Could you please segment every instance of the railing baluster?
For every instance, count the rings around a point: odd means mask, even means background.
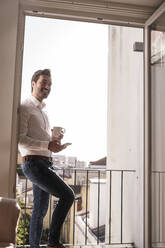
[[[49,230],[50,228],[51,221],[52,211],[52,196],[50,196],[49,203],[49,211],[50,209],[49,214]]]
[[[110,186],[109,191],[110,195],[109,193],[109,244],[111,244],[111,224],[112,226],[111,217],[111,213],[112,215],[111,210],[111,204],[112,190],[112,172],[110,169],[109,173],[110,171],[109,176],[109,182]]]
[[[161,197],[160,192],[161,192],[160,187],[160,172],[158,173],[159,183],[159,199],[158,203],[159,209],[159,242],[161,242],[160,239],[161,239],[160,236],[160,224],[161,220],[160,213],[161,209],[160,208],[160,201]]]
[[[97,244],[99,244],[99,223],[100,209],[100,169],[98,172],[98,210],[97,225]]]
[[[123,171],[121,171],[121,245],[123,242]]]
[[[75,243],[75,202],[74,200],[74,204],[73,215],[73,246]],[[76,184],[76,179],[77,173],[76,175],[76,170],[74,170],[74,187]]]
[[[26,233],[25,226],[26,228],[26,217],[27,219],[26,215],[27,201],[27,185],[28,181],[29,180],[25,179],[25,201],[24,214],[24,233]],[[25,238],[24,236],[23,248],[24,246],[25,244],[26,246],[25,242]]]
[[[88,204],[88,171],[87,169],[86,178],[86,211],[85,226],[85,245],[87,245],[87,218]]]

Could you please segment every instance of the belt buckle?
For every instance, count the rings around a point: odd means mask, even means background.
[[[23,156],[25,157],[22,157],[22,161],[25,162],[29,160],[27,156]]]

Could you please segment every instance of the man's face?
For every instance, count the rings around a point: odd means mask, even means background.
[[[32,95],[38,99],[40,101],[41,101],[49,95],[51,88],[51,78],[48,76],[44,75],[40,75],[39,80],[38,78],[37,82],[32,81],[32,89],[33,87]]]

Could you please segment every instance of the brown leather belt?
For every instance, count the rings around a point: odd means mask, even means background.
[[[22,156],[23,162],[33,160],[45,160],[51,162],[52,162],[52,158],[50,157],[43,156],[39,155],[27,155],[23,157]]]

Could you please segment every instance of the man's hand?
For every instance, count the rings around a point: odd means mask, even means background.
[[[61,145],[61,143],[57,140],[53,140],[49,142],[48,149],[53,152],[56,153],[61,151],[67,147],[67,145],[65,144]]]

